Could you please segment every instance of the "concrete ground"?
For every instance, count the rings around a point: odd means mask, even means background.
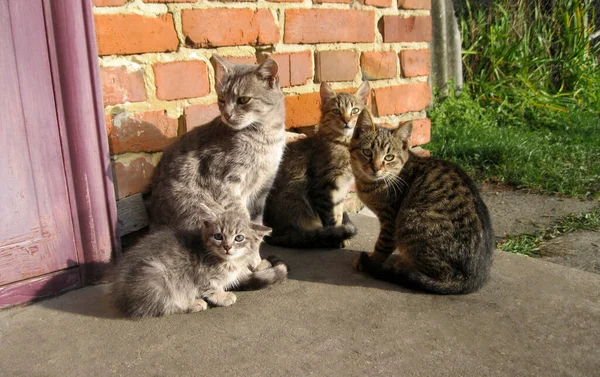
[[[521,256],[497,252],[490,282],[479,292],[464,296],[438,296],[415,293],[387,283],[376,281],[352,269],[351,264],[361,250],[372,250],[378,231],[377,219],[357,214],[353,219],[361,231],[346,250],[292,250],[265,246],[262,255],[276,254],[288,262],[292,269],[289,280],[268,290],[238,293],[238,303],[228,308],[214,308],[205,312],[138,321],[123,320],[113,311],[106,298],[107,285],[84,288],[53,299],[0,312],[0,376],[390,376],[600,376],[600,275]],[[531,226],[524,209],[507,202],[489,205],[499,234],[524,224]],[[504,212],[509,217],[499,221]],[[573,209],[573,203],[563,210]]]

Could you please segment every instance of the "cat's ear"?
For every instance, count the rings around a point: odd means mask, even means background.
[[[271,235],[272,229],[272,228],[259,224],[255,223],[251,223],[251,227],[255,232],[261,239],[266,236]]]
[[[204,218],[204,222],[211,222],[215,221],[217,217],[216,213],[205,204],[200,202],[199,207],[199,215],[203,220]]]
[[[365,80],[360,86],[357,90],[355,94],[363,103],[363,104],[368,105],[368,102],[370,94],[370,87],[369,82]]]
[[[217,55],[213,55],[211,59],[213,61],[213,65],[215,69],[215,76],[216,86],[220,88],[222,85],[225,76],[231,73],[233,69],[233,64],[227,61],[221,57]]]
[[[320,86],[321,107],[322,107],[332,98],[336,96],[336,94],[331,87],[327,82],[322,82]]]
[[[397,128],[392,132],[393,136],[401,140],[402,140],[404,148],[409,148],[411,134],[412,134],[413,123],[412,121],[408,121],[408,122],[401,123],[398,128]]]
[[[272,89],[274,88],[276,83],[278,83],[278,67],[277,62],[273,59],[267,58],[263,63],[259,65],[256,71],[257,75],[262,79],[268,82]]]
[[[374,121],[370,113],[367,109],[363,109],[358,117],[353,135],[353,138],[359,139],[365,131],[374,131],[376,128]]]

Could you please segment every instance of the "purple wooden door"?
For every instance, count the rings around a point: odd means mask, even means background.
[[[16,1],[0,0],[0,104],[2,111],[0,118],[0,149],[2,157],[0,170],[0,286],[64,269],[78,264],[78,259],[66,179],[66,172],[59,129],[42,1]]]

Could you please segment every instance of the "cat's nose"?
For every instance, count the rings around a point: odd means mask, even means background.
[[[230,114],[224,113],[223,115],[226,120],[229,120],[230,119],[232,115]]]
[[[231,245],[223,245],[223,248],[226,250],[224,251],[228,251],[232,248]]]

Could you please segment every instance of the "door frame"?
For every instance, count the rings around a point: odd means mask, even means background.
[[[73,236],[77,250],[78,265],[72,268],[10,284],[0,287],[0,308],[41,298],[85,285],[103,282],[105,273],[111,261],[121,250],[117,229],[117,212],[106,129],[104,119],[96,41],[91,0],[41,0],[43,5],[48,46],[65,174],[73,224]]]

